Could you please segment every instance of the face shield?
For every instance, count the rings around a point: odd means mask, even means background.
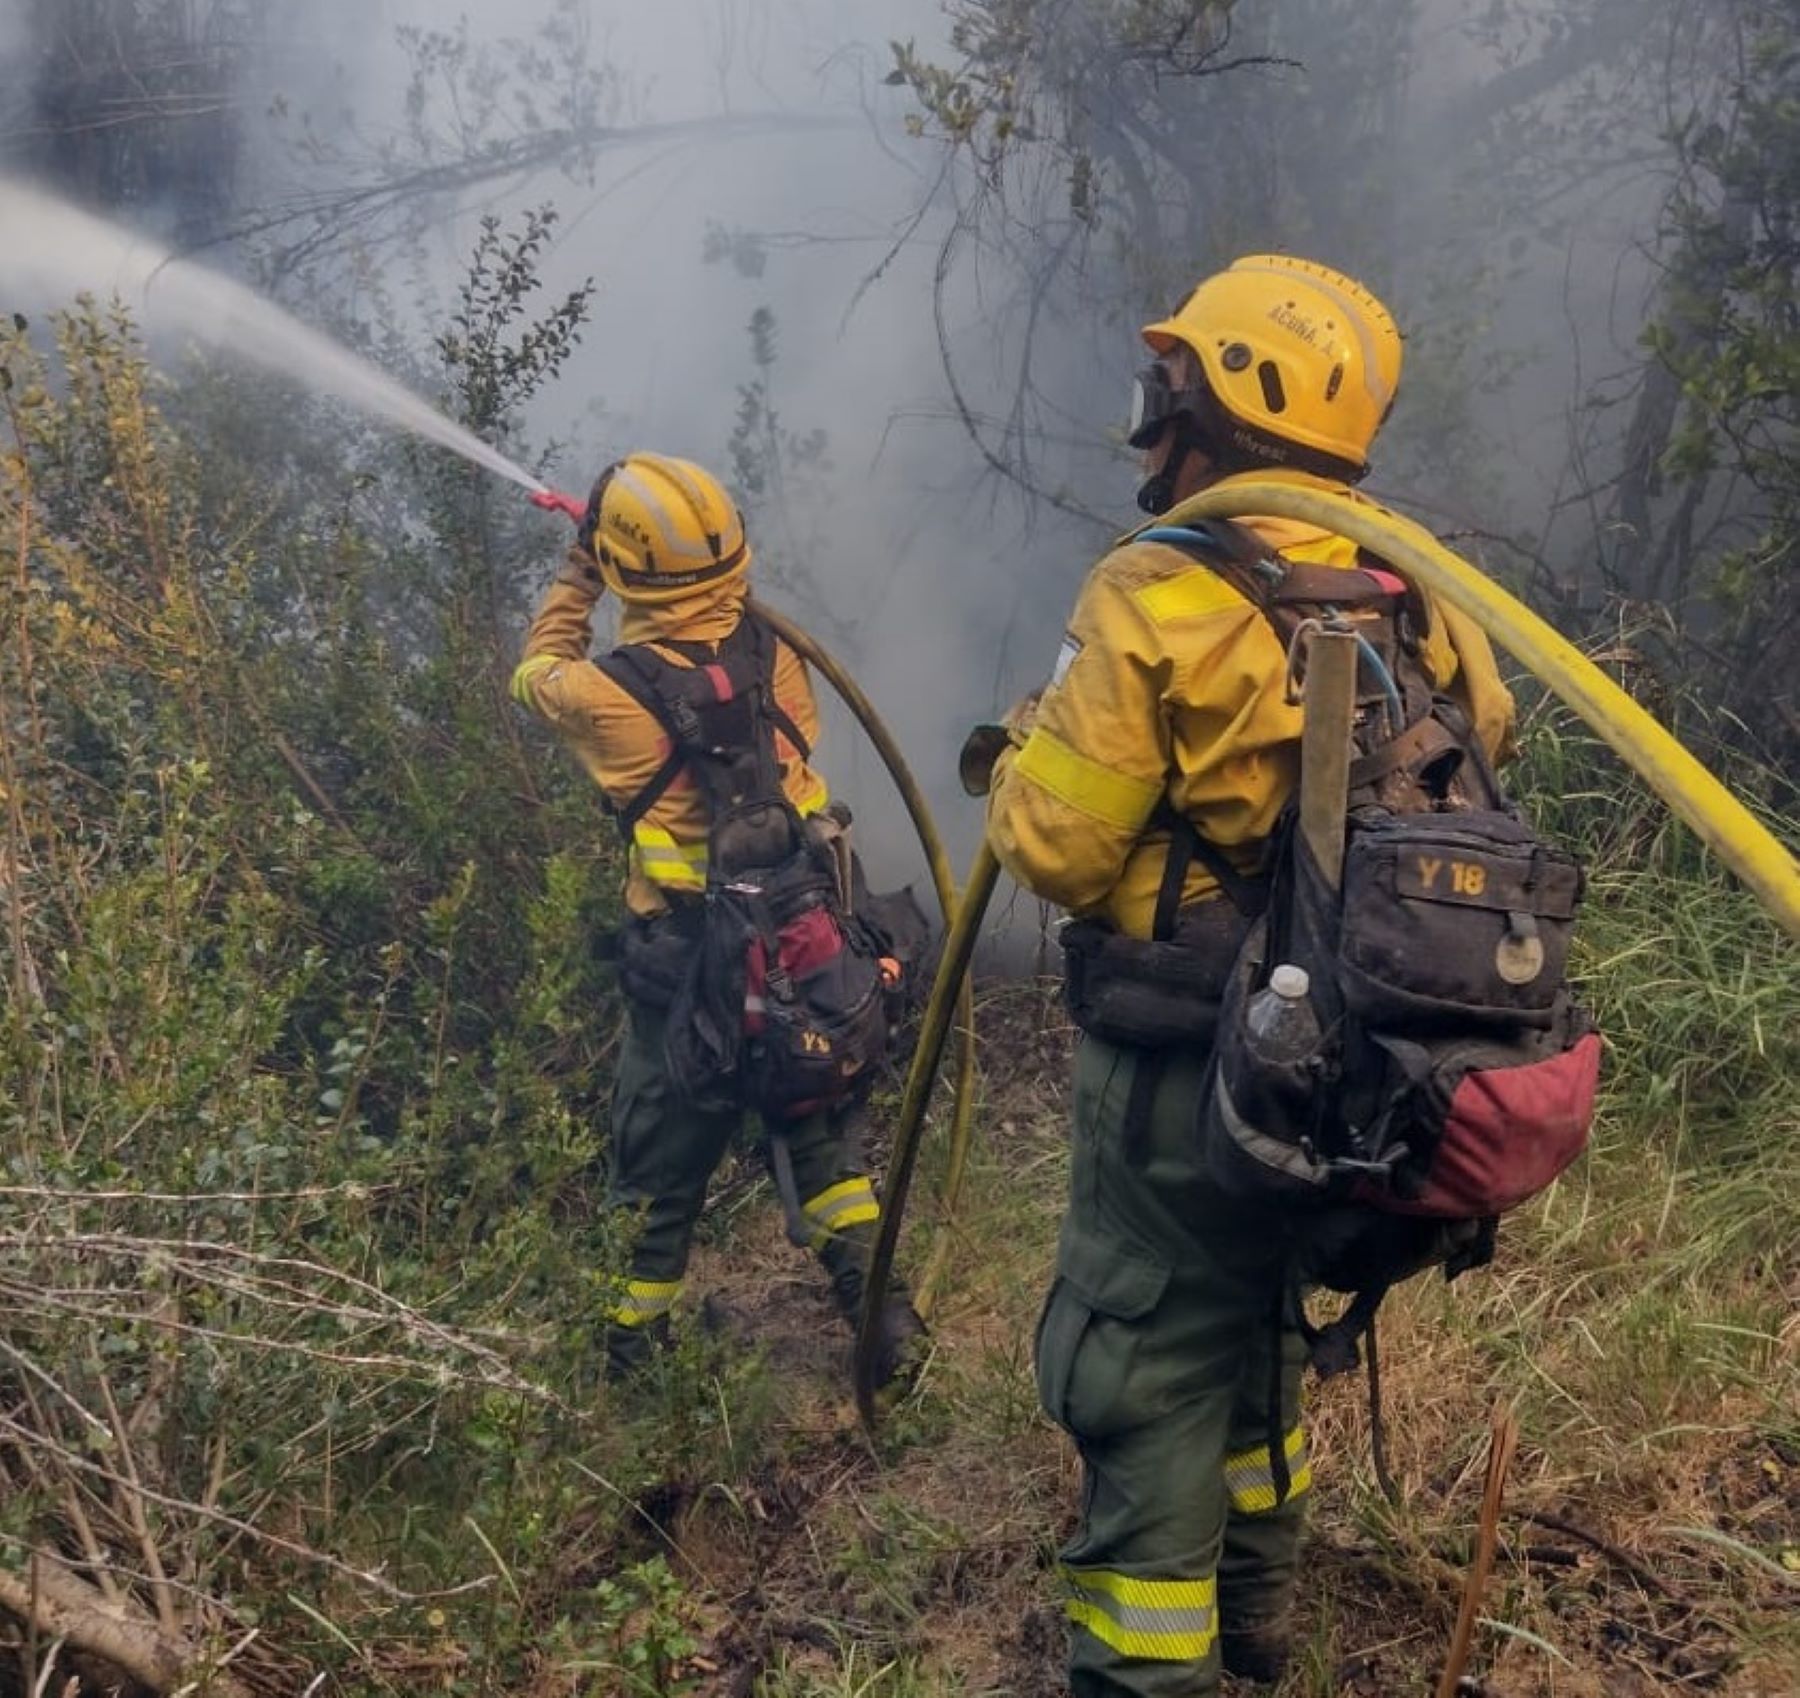
[[[1206,393],[1202,387],[1175,387],[1167,364],[1159,361],[1142,369],[1134,376],[1126,442],[1134,449],[1145,450],[1154,446],[1177,416],[1196,413]]]

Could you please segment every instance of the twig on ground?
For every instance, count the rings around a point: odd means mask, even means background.
[[[157,1692],[168,1693],[180,1683],[188,1668],[190,1649],[162,1631],[148,1617],[119,1615],[100,1591],[71,1573],[46,1552],[35,1552],[29,1580],[0,1570],[0,1608],[19,1618],[30,1631],[42,1630],[54,1635],[57,1648],[65,1643],[96,1655]],[[210,1690],[220,1698],[247,1698],[246,1688],[222,1669],[213,1675]],[[49,1658],[40,1671],[39,1687],[50,1662]]]
[[[1597,1551],[1626,1571],[1646,1590],[1673,1602],[1687,1606],[1691,1603],[1683,1594],[1671,1586],[1622,1548],[1577,1523],[1550,1513],[1527,1510],[1522,1512],[1523,1518],[1533,1524],[1574,1539]]]
[[[1437,1698],[1457,1698],[1472,1643],[1481,1601],[1492,1569],[1505,1484],[1519,1436],[1518,1421],[1510,1410],[1496,1409],[1493,1420],[1475,1556],[1464,1590],[1451,1646],[1437,1690]]]

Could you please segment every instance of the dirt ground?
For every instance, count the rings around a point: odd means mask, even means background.
[[[773,1408],[752,1462],[732,1480],[670,1479],[644,1507],[643,1550],[664,1550],[692,1597],[701,1649],[683,1671],[697,1693],[784,1698],[841,1693],[1043,1695],[1063,1692],[1064,1638],[1052,1565],[1077,1503],[1078,1470],[1067,1440],[1037,1413],[1030,1368],[1030,1334],[1051,1258],[1062,1181],[1068,1031],[1053,1000],[1029,987],[989,998],[980,1142],[933,1314],[934,1348],[920,1384],[871,1442],[859,1429],[848,1394],[849,1341],[815,1269],[785,1241],[773,1196],[748,1166],[725,1178],[728,1220],[711,1224],[690,1279],[729,1349],[760,1361]],[[1418,1281],[1383,1311],[1384,1410],[1398,1505],[1384,1498],[1371,1467],[1366,1385],[1358,1374],[1315,1389],[1308,1406],[1317,1470],[1297,1660],[1280,1698],[1434,1693],[1472,1557],[1492,1407],[1517,1383],[1522,1428],[1463,1694],[1473,1698],[1641,1698],[1678,1693],[1727,1698],[1797,1698],[1800,1688],[1800,1530],[1800,1461],[1787,1420],[1751,1385],[1701,1418],[1673,1409],[1665,1432],[1587,1397],[1577,1418],[1539,1417],[1528,1384],[1563,1374],[1557,1359],[1511,1353],[1503,1322],[1520,1305],[1546,1305],[1554,1284],[1515,1248],[1492,1273],[1480,1313],[1443,1324],[1459,1289]],[[919,1267],[934,1224],[931,1173],[920,1178],[905,1260]],[[1789,1328],[1778,1345],[1790,1374],[1800,1328]]]

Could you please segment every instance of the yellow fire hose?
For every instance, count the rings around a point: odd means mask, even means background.
[[[1752,890],[1791,936],[1800,939],[1800,867],[1774,836],[1662,726],[1548,624],[1417,525],[1364,502],[1278,483],[1243,483],[1193,496],[1156,521],[1160,526],[1267,515],[1311,523],[1356,542],[1470,617],[1581,716]],[[902,1223],[905,1184],[895,1191],[891,1174],[910,1174],[950,1019],[1000,869],[985,843],[974,864],[941,959],[910,1069],[891,1156],[889,1191],[866,1291],[855,1361],[855,1390],[862,1421],[871,1432],[876,1424],[873,1317],[879,1313]]]
[[[1395,567],[1400,573],[1471,617],[1581,717],[1715,853],[1757,896],[1790,936],[1800,941],[1800,864],[1742,803],[1642,707],[1557,631],[1482,573],[1437,542],[1423,527],[1366,503],[1282,484],[1245,483],[1197,494],[1157,520],[1158,525],[1179,525],[1207,519],[1268,515],[1313,524],[1358,543]]]
[[[914,1163],[954,1004],[969,987],[968,969],[988,903],[998,881],[999,865],[984,839],[978,851],[947,936],[908,1074],[885,1181],[880,1230],[865,1283],[864,1304],[855,1344],[853,1382],[860,1415],[866,1429],[873,1432],[877,1420],[875,1371],[881,1309],[885,1300]],[[972,1054],[972,1034],[964,1024],[964,1054]],[[959,1092],[958,1117],[966,1100]]]
[[[959,909],[951,862],[925,798],[893,736],[870,701],[845,668],[804,629],[758,600],[754,609],[783,641],[829,682],[869,738],[892,777],[925,853],[948,933]],[[941,1205],[946,1221],[955,1208],[966,1167],[975,1099],[974,1081],[973,986],[964,973],[955,981],[958,1046],[955,1104],[946,1166],[940,1189]],[[884,1185],[884,1213],[902,1211],[911,1175],[911,1153],[903,1165],[892,1159]],[[947,1235],[933,1256],[915,1299],[922,1312],[927,1312],[948,1251]],[[935,1079],[942,1043],[940,1035],[929,1078]],[[867,1330],[867,1308],[859,1336]],[[883,1267],[882,1286],[887,1285],[887,1266]]]

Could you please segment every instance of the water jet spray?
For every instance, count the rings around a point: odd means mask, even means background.
[[[85,212],[62,199],[0,175],[0,286],[40,292],[60,300],[107,286],[151,327],[174,329],[270,369],[451,452],[526,489],[534,497],[548,493],[543,482],[362,357],[238,281],[187,260],[128,229]]]

